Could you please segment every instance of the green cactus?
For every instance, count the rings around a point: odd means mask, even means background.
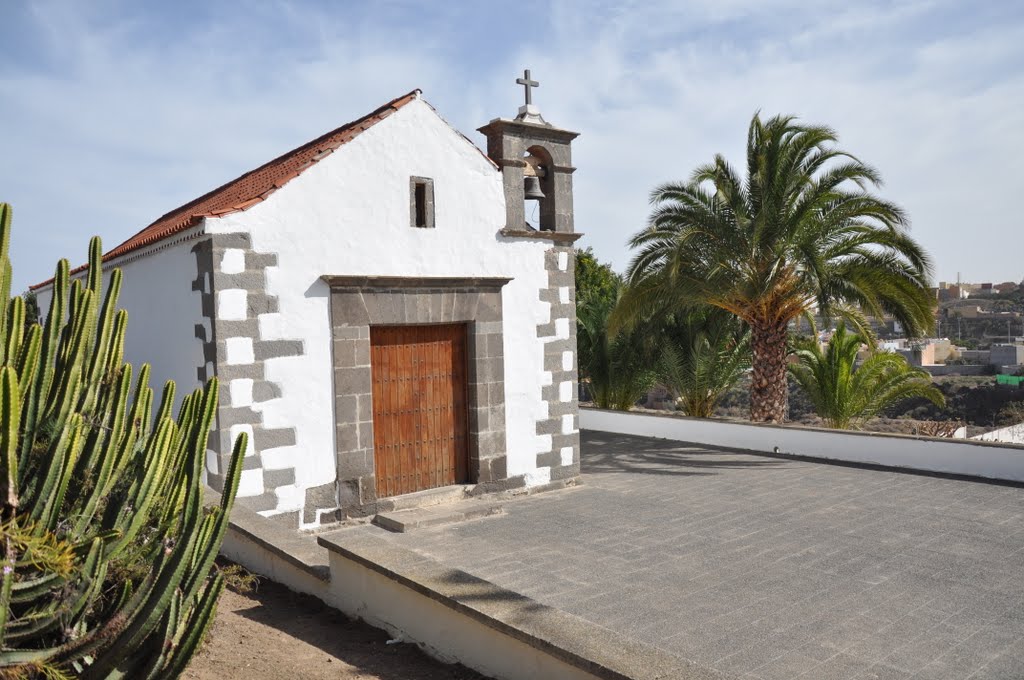
[[[127,313],[116,308],[123,277],[113,270],[104,291],[100,240],[91,240],[87,277],[71,281],[67,260],[58,264],[45,325],[27,324],[24,298],[10,296],[11,268],[8,253],[12,209],[0,205],[0,539],[0,678],[162,679],[179,677],[198,647],[212,619],[223,580],[212,563],[221,545],[239,480],[246,443],[244,434],[236,440],[219,508],[203,508],[201,474],[207,438],[216,410],[218,390],[216,379],[184,398],[176,420],[172,416],[175,384],[167,382],[154,416],[148,365],[143,365],[133,386],[131,366],[122,362]]]

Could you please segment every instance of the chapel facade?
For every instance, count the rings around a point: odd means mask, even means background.
[[[217,375],[221,384],[220,407],[207,450],[206,479],[219,490],[234,439],[244,431],[251,437],[238,496],[240,503],[298,529],[390,509],[398,496],[457,486],[467,493],[565,486],[579,477],[579,448],[574,270],[571,143],[577,134],[548,125],[530,101],[514,119],[493,119],[479,130],[486,136],[486,155],[450,125],[415,90],[170,212],[106,254],[104,266],[124,271],[122,305],[129,313],[125,360],[152,364],[152,385],[175,379],[181,395]],[[46,284],[36,288],[43,310],[49,302]]]

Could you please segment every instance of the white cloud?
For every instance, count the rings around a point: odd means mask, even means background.
[[[622,268],[628,261],[623,244],[646,218],[648,191],[659,182],[686,178],[694,167],[720,151],[739,165],[747,124],[753,112],[796,114],[807,121],[828,123],[838,130],[843,146],[878,167],[887,181],[882,194],[905,205],[913,219],[916,237],[934,253],[939,277],[950,278],[961,270],[967,278],[1022,279],[1024,266],[1010,250],[1024,251],[1021,219],[1004,199],[1016,194],[1018,159],[1024,151],[1024,131],[1017,121],[1024,102],[1024,77],[1014,65],[1024,63],[1024,25],[1020,22],[995,23],[952,35],[963,27],[921,28],[934,24],[935,3],[917,3],[898,10],[860,5],[800,11],[803,20],[782,24],[745,14],[732,2],[705,13],[699,19],[737,24],[727,31],[710,30],[679,41],[648,43],[664,9],[635,7],[628,17],[612,25],[596,19],[559,36],[560,50],[547,56],[535,73],[548,73],[550,121],[567,121],[585,133],[576,144],[577,223],[599,255]],[[761,7],[763,16],[786,12],[789,3]]]
[[[84,255],[88,235],[101,233],[109,247],[179,204],[416,86],[442,114],[479,143],[475,128],[489,119],[514,113],[522,91],[511,82],[525,66],[543,83],[536,97],[548,121],[583,132],[574,147],[577,225],[600,256],[622,268],[629,259],[623,244],[646,220],[648,191],[657,184],[684,177],[718,151],[738,163],[751,113],[790,113],[837,128],[844,146],[879,168],[888,182],[882,193],[910,210],[917,237],[935,254],[940,278],[1024,278],[1019,214],[1014,205],[1024,141],[1019,112],[1024,108],[1024,20],[974,10],[969,14],[948,1],[889,4],[802,1],[566,2],[516,4],[517,16],[498,19],[498,5],[421,7],[408,3],[375,3],[366,15],[303,3],[272,2],[241,14],[231,4],[205,3],[189,13],[156,19],[123,2],[33,4],[37,53],[0,67],[0,128],[5,129],[0,199],[14,203],[16,287],[47,277],[58,255]]]
[[[245,16],[194,28],[167,45],[146,44],[154,26],[89,15],[84,5],[59,4],[35,15],[46,36],[49,59],[60,64],[54,71],[28,64],[0,71],[0,89],[4,102],[0,123],[6,131],[16,131],[6,139],[0,176],[6,200],[15,206],[15,226],[12,246],[17,288],[48,276],[58,256],[83,257],[89,235],[99,233],[111,247],[171,209],[297,145],[357,117],[416,86],[415,77],[440,70],[431,54],[417,51],[414,44],[399,52],[382,36],[375,40],[364,30],[357,40],[338,33],[323,17],[288,10],[277,18],[309,29],[310,41],[299,47],[247,41],[262,29],[244,24]],[[280,25],[282,35],[292,30]]]

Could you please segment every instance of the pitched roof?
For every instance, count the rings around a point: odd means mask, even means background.
[[[186,230],[208,217],[217,217],[244,210],[264,200],[275,191],[316,163],[372,126],[420,96],[420,90],[413,91],[391,101],[365,116],[338,128],[279,157],[164,215],[104,255],[104,261],[116,258]],[[51,279],[30,287],[34,290],[52,283]],[[75,269],[73,273],[83,271],[86,266]]]

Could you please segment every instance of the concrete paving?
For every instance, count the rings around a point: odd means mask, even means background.
[[[745,679],[1024,678],[1024,488],[755,456],[664,441],[593,432],[583,432],[583,486],[504,503],[504,515],[457,524],[388,535],[395,544],[686,659]]]

